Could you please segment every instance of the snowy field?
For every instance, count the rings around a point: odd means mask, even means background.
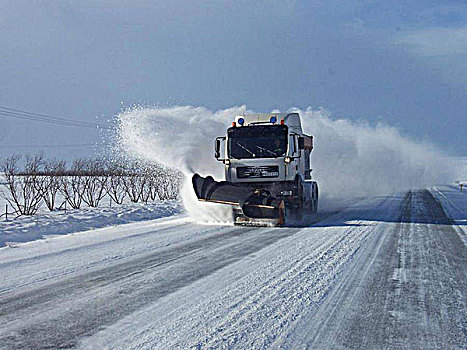
[[[340,210],[321,212],[319,221],[307,228],[258,228],[195,224],[184,214],[163,219],[120,225],[0,248],[0,349],[38,348],[129,349],[220,348],[251,349],[279,348],[342,349],[459,349],[467,347],[467,322],[466,317],[467,281],[467,192],[460,192],[456,184],[387,196],[368,197]]]
[[[18,243],[30,241],[53,236],[74,233],[99,228],[116,225],[139,221],[151,220],[171,216],[183,212],[183,207],[179,201],[172,201],[143,203],[125,203],[121,205],[111,205],[105,201],[103,205],[96,208],[92,208],[84,206],[80,209],[72,209],[50,212],[43,206],[42,210],[37,214],[32,216],[23,216],[15,218],[14,214],[10,214],[8,221],[4,217],[0,219],[0,247],[7,245],[15,246]],[[2,197],[0,201],[1,214],[5,212],[5,206],[6,202]]]

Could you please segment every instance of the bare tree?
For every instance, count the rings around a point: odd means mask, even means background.
[[[103,159],[92,159],[87,161],[84,171],[83,178],[83,182],[84,190],[82,194],[82,199],[88,206],[93,207],[97,207],[99,203],[106,194],[106,187],[108,179]]]
[[[131,202],[135,203],[140,201],[142,197],[145,185],[146,178],[137,173],[133,173],[123,177],[125,191],[129,198]]]
[[[55,158],[51,160],[46,160],[44,163],[44,172],[42,180],[39,184],[42,186],[41,193],[42,191],[42,197],[47,207],[51,211],[53,211],[55,207],[56,197],[59,190],[61,186],[61,180],[66,170],[66,165],[65,161],[56,160]]]
[[[147,203],[150,199],[154,201],[157,196],[157,181],[156,179],[157,175],[160,171],[160,167],[156,164],[150,163],[146,163],[141,170],[141,176],[144,180],[144,184],[142,190],[141,201]]]
[[[40,176],[41,168],[43,164],[43,154],[38,154],[33,156],[29,155],[26,156],[26,162],[24,172],[19,171],[18,163],[21,158],[19,155],[14,155],[6,158],[3,162],[1,168],[4,174],[9,195],[5,198],[9,203],[14,208],[15,212],[21,215],[34,215],[38,210],[40,208],[42,196],[42,188]]]
[[[1,169],[4,174],[6,183],[4,184],[7,189],[10,197],[4,197],[8,202],[17,212],[21,213],[21,207],[20,198],[21,194],[20,185],[21,180],[18,174],[19,173],[18,162],[21,157],[18,155],[12,155],[4,160],[1,165]]]
[[[142,170],[144,166],[141,160],[133,160],[127,163],[126,175],[124,177],[124,184],[125,191],[131,202],[139,202],[143,198],[146,185],[147,177],[143,175]]]
[[[158,164],[150,163],[146,163],[139,161],[134,163],[133,164],[130,176],[126,178],[127,186],[127,190],[132,201],[141,201],[146,203],[150,200],[154,200],[158,199],[163,200],[174,199],[178,197],[182,177],[180,172],[164,167]]]
[[[125,184],[124,180],[125,170],[124,165],[120,162],[111,162],[107,164],[107,169],[109,177],[106,186],[106,190],[108,195],[114,202],[118,204],[122,204],[125,197],[126,197],[127,193],[125,190]]]
[[[165,168],[160,172],[156,178],[156,191],[158,196],[160,200],[168,200],[175,199],[178,197],[181,184],[182,180],[182,176],[179,172]]]
[[[158,193],[157,188],[159,184],[157,179],[160,174],[160,169],[155,167],[153,167],[152,171],[148,177],[148,183],[147,185],[148,189],[147,189],[149,196],[152,201],[155,201],[158,197]]]
[[[82,198],[85,190],[83,178],[83,174],[85,167],[85,161],[82,159],[76,159],[73,163],[71,167],[69,172],[69,176],[62,176],[60,183],[60,192],[73,209],[79,209],[82,204]]]

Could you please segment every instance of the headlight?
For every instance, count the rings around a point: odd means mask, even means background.
[[[292,159],[289,157],[285,157],[284,161],[286,162],[284,163],[290,163]]]

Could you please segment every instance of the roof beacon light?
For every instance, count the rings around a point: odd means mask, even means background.
[[[236,127],[236,123],[234,121],[232,124],[232,127]]]
[[[271,123],[275,124],[277,122],[277,118],[275,116],[271,116],[270,121]]]
[[[281,125],[285,125],[285,123],[284,119],[281,119],[280,125],[281,123]]]
[[[243,125],[245,121],[244,118],[239,118],[238,121],[239,124],[242,125]]]

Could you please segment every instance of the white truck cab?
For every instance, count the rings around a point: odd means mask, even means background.
[[[313,147],[313,138],[304,134],[302,128],[299,113],[272,113],[270,114],[251,114],[240,116],[236,116],[232,125],[227,131],[227,136],[216,138],[215,157],[225,164],[225,180],[232,183],[288,181],[294,181],[298,175],[303,181],[311,179],[310,158],[310,153]]]

